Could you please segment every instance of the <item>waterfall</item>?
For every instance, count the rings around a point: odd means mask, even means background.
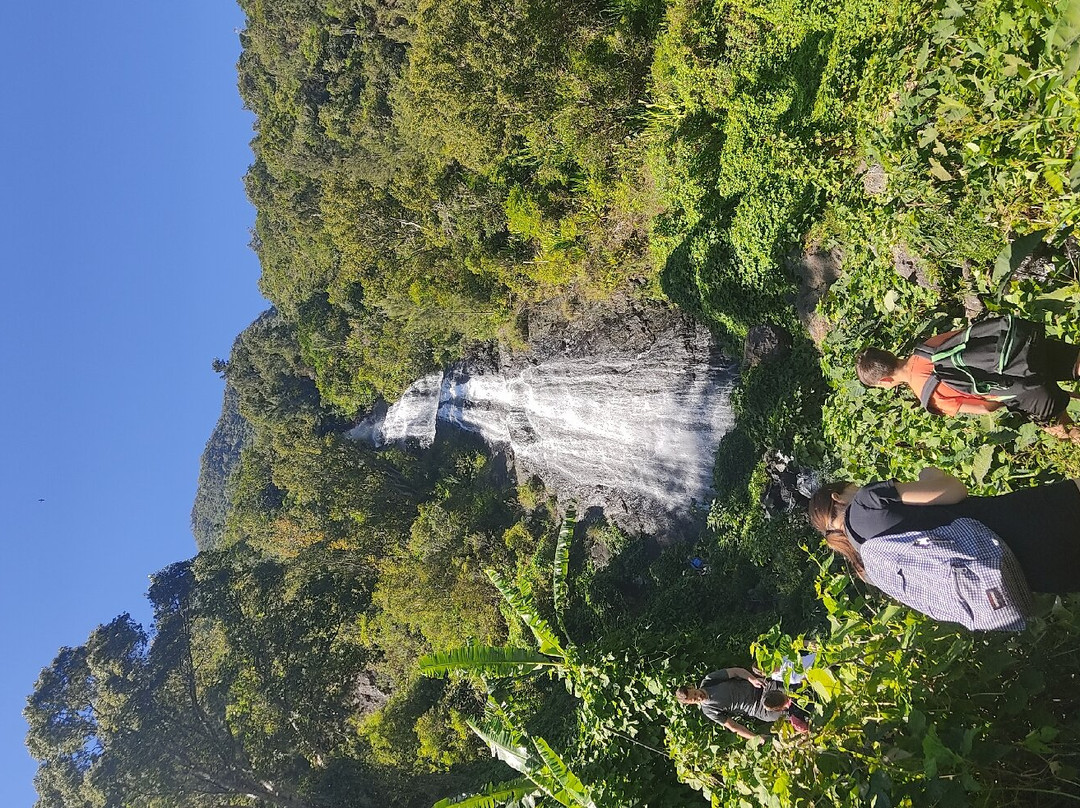
[[[629,355],[612,340],[599,355],[568,355],[564,352],[510,363],[498,369],[470,370],[465,363],[420,379],[383,414],[372,415],[349,434],[377,445],[400,444],[429,446],[444,425],[479,433],[494,449],[507,451],[521,476],[537,475],[562,498],[577,500],[580,511],[596,505],[622,527],[652,533],[672,529],[690,520],[693,503],[707,505],[711,497],[712,470],[719,441],[733,424],[728,398],[735,375],[732,365],[718,355],[707,332],[679,320],[679,327],[662,329],[644,349]]]

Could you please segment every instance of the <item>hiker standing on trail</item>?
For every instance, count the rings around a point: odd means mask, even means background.
[[[888,351],[873,347],[864,349],[855,360],[858,378],[866,386],[884,388],[908,385],[929,412],[940,415],[985,414],[1004,408],[1027,415],[1055,437],[1080,442],[1080,432],[1066,410],[1069,400],[1080,396],[1061,389],[1055,382],[1080,378],[1080,346],[1045,337],[1043,326],[1011,315],[982,319],[965,329],[939,334],[919,344],[911,356],[901,358]]]
[[[960,480],[937,468],[925,468],[915,482],[879,481],[860,487],[843,479],[823,486],[810,499],[809,518],[831,549],[844,557],[859,576],[894,598],[935,619],[956,622],[975,630],[1022,630],[1031,607],[1031,592],[1063,593],[1080,591],[1080,480],[1067,480],[990,497],[971,497]]]
[[[750,739],[765,736],[757,734],[735,719],[753,718],[770,724],[785,716],[797,731],[805,733],[809,730],[808,713],[793,703],[790,696],[783,690],[780,682],[758,676],[744,668],[734,667],[715,671],[707,675],[697,687],[683,686],[675,691],[676,699],[683,705],[697,705],[708,718],[743,738]]]

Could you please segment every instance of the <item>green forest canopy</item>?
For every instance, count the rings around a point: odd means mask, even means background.
[[[1070,234],[1080,212],[1080,5],[1074,0],[634,1],[591,3],[296,0],[245,0],[238,88],[257,120],[247,190],[258,211],[252,244],[262,263],[261,289],[275,306],[240,335],[222,372],[238,415],[203,457],[208,488],[193,514],[203,552],[154,576],[151,627],[121,615],[45,668],[26,707],[40,808],[64,806],[424,806],[510,776],[468,726],[529,751],[528,782],[501,789],[507,805],[532,788],[561,805],[1060,805],[1080,792],[1080,704],[1071,683],[1080,655],[1075,599],[1047,600],[1029,632],[1011,639],[964,636],[865,592],[826,560],[801,516],[766,521],[759,505],[764,450],[780,446],[807,464],[860,479],[911,475],[924,464],[945,465],[981,494],[1080,474],[1079,451],[1009,418],[939,421],[855,383],[850,358],[865,341],[898,346],[980,308],[1014,310],[1046,323],[1050,334],[1080,340],[1079,250]],[[538,483],[509,488],[489,451],[463,438],[441,442],[427,454],[373,450],[343,438],[343,430],[379,397],[392,400],[418,376],[490,340],[521,349],[520,314],[557,298],[570,312],[616,294],[666,299],[702,318],[733,353],[750,326],[770,322],[796,335],[788,357],[744,371],[735,399],[739,421],[718,452],[715,500],[694,551],[709,558],[711,574],[686,576],[685,546],[660,553],[650,541],[596,522],[560,533],[561,513]],[[812,741],[746,745],[676,706],[670,690],[724,664],[774,663],[811,636],[826,666],[811,675]],[[457,674],[447,681],[420,678],[417,660],[470,644],[535,656],[538,625],[560,646],[558,670],[548,677]],[[829,255],[840,279],[817,277],[802,255]]]

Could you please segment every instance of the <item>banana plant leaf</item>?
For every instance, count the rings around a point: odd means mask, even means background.
[[[576,521],[576,509],[571,506],[566,512],[557,540],[555,551],[553,569],[553,600],[556,614],[560,614],[565,607],[567,598],[567,586],[569,563],[569,552]]]
[[[467,721],[468,725],[477,736],[489,746],[493,756],[503,761],[512,768],[533,781],[532,773],[537,767],[537,763],[527,748],[523,745],[512,730],[494,721],[488,721],[482,724]]]
[[[564,805],[574,808],[597,808],[583,783],[569,768],[558,754],[554,752],[543,738],[537,737],[532,739],[534,747],[543,764],[544,773],[549,781],[555,783],[558,787],[551,796]]]
[[[537,640],[540,653],[552,656],[565,657],[566,653],[558,637],[548,622],[539,615],[531,598],[531,592],[519,590],[508,582],[495,570],[489,569],[485,571],[489,578],[522,621],[529,627]]]
[[[423,675],[431,677],[440,677],[457,670],[498,677],[512,676],[531,672],[546,666],[559,666],[562,660],[554,659],[547,655],[523,648],[468,645],[442,652],[430,654],[423,657],[418,662],[420,671]]]
[[[538,793],[540,789],[527,778],[520,778],[516,780],[495,784],[489,784],[480,793],[461,797],[444,799],[435,804],[432,808],[506,808],[508,803],[521,805],[522,801]]]

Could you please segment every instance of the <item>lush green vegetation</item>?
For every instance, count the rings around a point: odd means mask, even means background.
[[[258,211],[253,245],[263,262],[262,289],[276,307],[241,334],[223,372],[244,422],[208,451],[218,494],[197,502],[196,520],[214,548],[155,576],[152,628],[120,616],[45,669],[27,708],[42,808],[57,806],[423,806],[502,783],[468,805],[520,805],[531,796],[561,805],[1058,806],[1080,795],[1080,627],[1075,599],[1046,600],[1030,630],[1016,637],[971,637],[886,603],[829,562],[800,515],[768,521],[759,505],[766,448],[790,450],[802,463],[857,479],[914,475],[923,464],[944,465],[982,494],[1080,474],[1080,451],[1012,418],[933,419],[894,394],[860,388],[850,362],[865,343],[901,348],[980,307],[1019,311],[1080,342],[1080,252],[1069,234],[1080,213],[1080,4],[1075,0],[735,0],[553,4],[529,0],[246,0],[239,91],[258,118],[247,188]],[[511,485],[499,458],[464,438],[439,441],[429,452],[375,451],[341,437],[346,426],[379,396],[392,399],[420,374],[490,339],[521,346],[520,318],[530,305],[560,297],[570,310],[616,293],[665,298],[697,315],[736,356],[748,327],[769,322],[795,334],[790,354],[745,370],[734,400],[740,420],[717,454],[716,499],[697,543],[667,549],[597,521],[567,526],[540,484]],[[746,744],[675,703],[671,690],[729,663],[771,666],[807,642],[820,651],[803,698],[814,715],[812,735]],[[843,265],[828,293],[815,254]],[[687,554],[706,557],[710,574],[692,574]],[[515,782],[490,747],[525,777]]]

